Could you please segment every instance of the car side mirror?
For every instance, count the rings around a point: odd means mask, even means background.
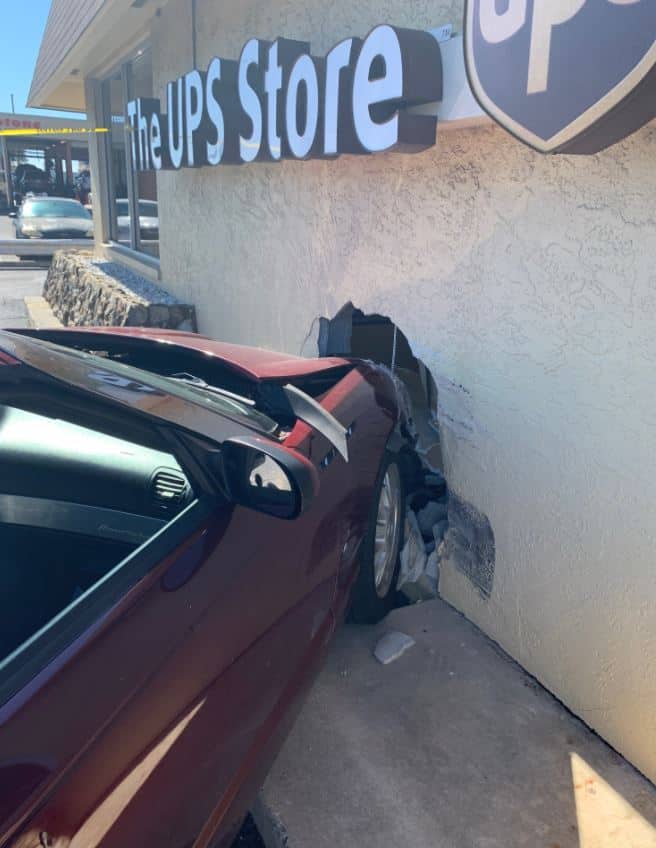
[[[8,217],[11,218],[17,218],[17,212],[15,211],[11,211],[8,213]]]
[[[289,520],[294,519],[306,511],[316,496],[319,486],[318,476],[314,465],[298,452],[276,445],[259,437],[237,437],[223,442],[218,459],[224,484],[231,500],[240,505],[279,518]]]

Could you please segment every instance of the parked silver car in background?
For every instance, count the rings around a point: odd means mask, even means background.
[[[156,201],[139,199],[139,232],[141,241],[155,241],[159,239],[159,229],[158,206]],[[130,243],[130,220],[128,200],[124,198],[119,198],[115,200],[118,230],[118,238],[120,242]]]
[[[26,198],[16,213],[9,213],[14,219],[16,238],[39,239],[93,238],[93,222],[89,213],[77,200],[66,198],[33,196]]]

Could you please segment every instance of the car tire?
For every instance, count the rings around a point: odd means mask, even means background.
[[[362,624],[372,624],[381,620],[393,607],[397,593],[396,587],[400,565],[400,555],[403,544],[405,513],[405,495],[400,463],[395,454],[386,452],[381,463],[372,500],[367,531],[361,547],[359,573],[353,590],[350,614],[351,621]]]

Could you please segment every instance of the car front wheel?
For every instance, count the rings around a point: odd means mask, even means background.
[[[358,623],[376,623],[388,613],[394,604],[403,538],[404,514],[404,494],[402,477],[398,462],[393,454],[386,453],[380,468],[371,508],[367,532],[361,548],[359,575],[352,595],[351,618]]]

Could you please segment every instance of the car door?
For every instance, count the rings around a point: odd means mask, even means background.
[[[200,491],[197,500],[116,572],[117,579],[131,572],[134,579],[113,586],[110,601],[92,592],[64,614],[49,638],[27,646],[20,684],[0,703],[0,846],[180,846],[228,843],[259,786],[319,665],[334,626],[334,605],[341,533],[327,532],[348,497],[349,478],[335,465],[311,510],[291,523],[232,505],[209,491]],[[103,414],[142,421],[144,408],[160,413],[157,422],[174,438],[180,424],[186,440],[194,423],[204,439],[240,429],[234,423],[222,421],[144,384],[120,385],[99,377],[103,368],[90,357],[75,362],[54,351],[43,353],[29,341],[13,344],[3,337],[4,362],[27,362],[57,374],[49,400],[71,416],[78,404],[84,407],[85,421],[101,398]],[[295,433],[295,447],[310,456],[312,432]],[[21,388],[17,368],[4,391]],[[41,370],[36,384],[46,392],[49,378]],[[74,386],[69,396],[62,379],[65,372]],[[190,457],[181,447],[179,459],[183,468]],[[88,379],[95,390],[90,396],[81,388]]]
[[[239,508],[228,519],[217,511],[209,514],[199,529],[113,608],[110,620],[95,623],[69,650],[60,667],[50,668],[4,707],[0,720],[1,769],[4,773],[4,814],[11,818],[20,804],[24,809],[24,823],[13,845],[39,845],[40,833],[48,833],[49,844],[84,846],[190,845],[201,833],[232,835],[262,779],[299,698],[315,672],[334,625],[329,610],[334,587],[309,575],[301,538],[296,538],[294,557],[273,554],[276,544],[290,544],[278,534],[256,527]],[[262,549],[243,552],[243,538],[261,533]],[[40,780],[28,795],[25,780]]]

